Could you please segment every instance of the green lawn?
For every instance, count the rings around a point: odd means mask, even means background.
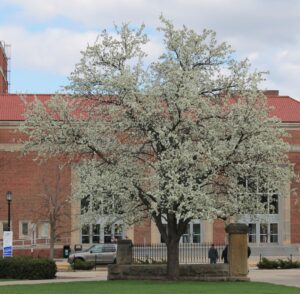
[[[101,282],[84,282],[62,283],[53,284],[31,285],[0,286],[0,293],[5,294],[87,294],[161,294],[214,294],[218,293],[223,294],[295,294],[300,294],[300,289],[298,288],[274,285],[265,283],[243,282],[219,282],[215,283],[211,282],[171,282],[127,281],[103,281]]]

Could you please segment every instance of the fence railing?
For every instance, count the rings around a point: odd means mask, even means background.
[[[163,263],[167,262],[167,247],[163,242],[158,244],[133,244],[133,261],[136,263]],[[179,248],[179,263],[184,264],[196,264],[209,263],[208,253],[211,243],[192,243],[194,244],[186,243],[180,243]],[[214,244],[219,256],[217,262],[223,262],[221,259],[222,252],[225,247],[225,244]]]
[[[49,246],[50,242],[50,239],[48,238],[42,238],[40,239],[35,239],[33,243],[31,239],[29,239],[13,240],[13,245],[14,247],[23,248],[27,248],[33,246]],[[68,237],[64,237],[59,239],[55,242],[55,245],[59,245],[70,244],[70,238]],[[1,238],[0,240],[0,247],[1,249],[3,245],[3,241]]]

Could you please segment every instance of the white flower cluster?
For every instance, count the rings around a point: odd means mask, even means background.
[[[27,105],[26,121],[20,130],[30,136],[25,145],[25,150],[37,150],[40,156],[67,154],[71,160],[81,155],[81,160],[77,163],[78,179],[75,198],[80,199],[89,195],[92,204],[86,214],[88,221],[101,215],[109,215],[115,219],[122,218],[131,224],[147,216],[153,218],[162,234],[169,239],[179,239],[191,219],[224,219],[237,214],[263,212],[264,206],[260,203],[258,195],[245,184],[247,179],[258,178],[276,191],[290,178],[291,171],[286,159],[287,145],[283,140],[285,134],[278,120],[270,117],[265,97],[257,86],[264,76],[261,72],[251,71],[247,60],[235,61],[230,46],[225,43],[218,43],[214,32],[205,30],[200,34],[185,27],[178,30],[168,21],[161,17],[162,26],[159,30],[164,34],[165,53],[157,61],[147,67],[142,62],[145,55],[141,48],[148,42],[142,27],[135,31],[126,24],[116,30],[115,37],[104,31],[93,45],[88,47],[71,75],[67,95],[54,97],[45,105],[37,99]],[[168,221],[168,236],[162,224]]]

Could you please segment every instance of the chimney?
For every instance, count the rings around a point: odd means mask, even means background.
[[[9,65],[8,61],[9,59],[7,55],[6,49],[7,47],[3,41],[0,41],[0,94],[7,93],[8,93],[9,79],[8,77],[9,71],[8,69]]]
[[[264,95],[269,96],[279,96],[279,90],[267,90],[263,91]]]

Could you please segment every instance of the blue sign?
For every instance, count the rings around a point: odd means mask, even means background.
[[[11,231],[6,231],[4,232],[3,233],[3,257],[11,257],[13,254],[13,232]]]
[[[3,250],[3,256],[6,257],[12,257],[12,246],[8,246],[10,247],[4,247]]]

